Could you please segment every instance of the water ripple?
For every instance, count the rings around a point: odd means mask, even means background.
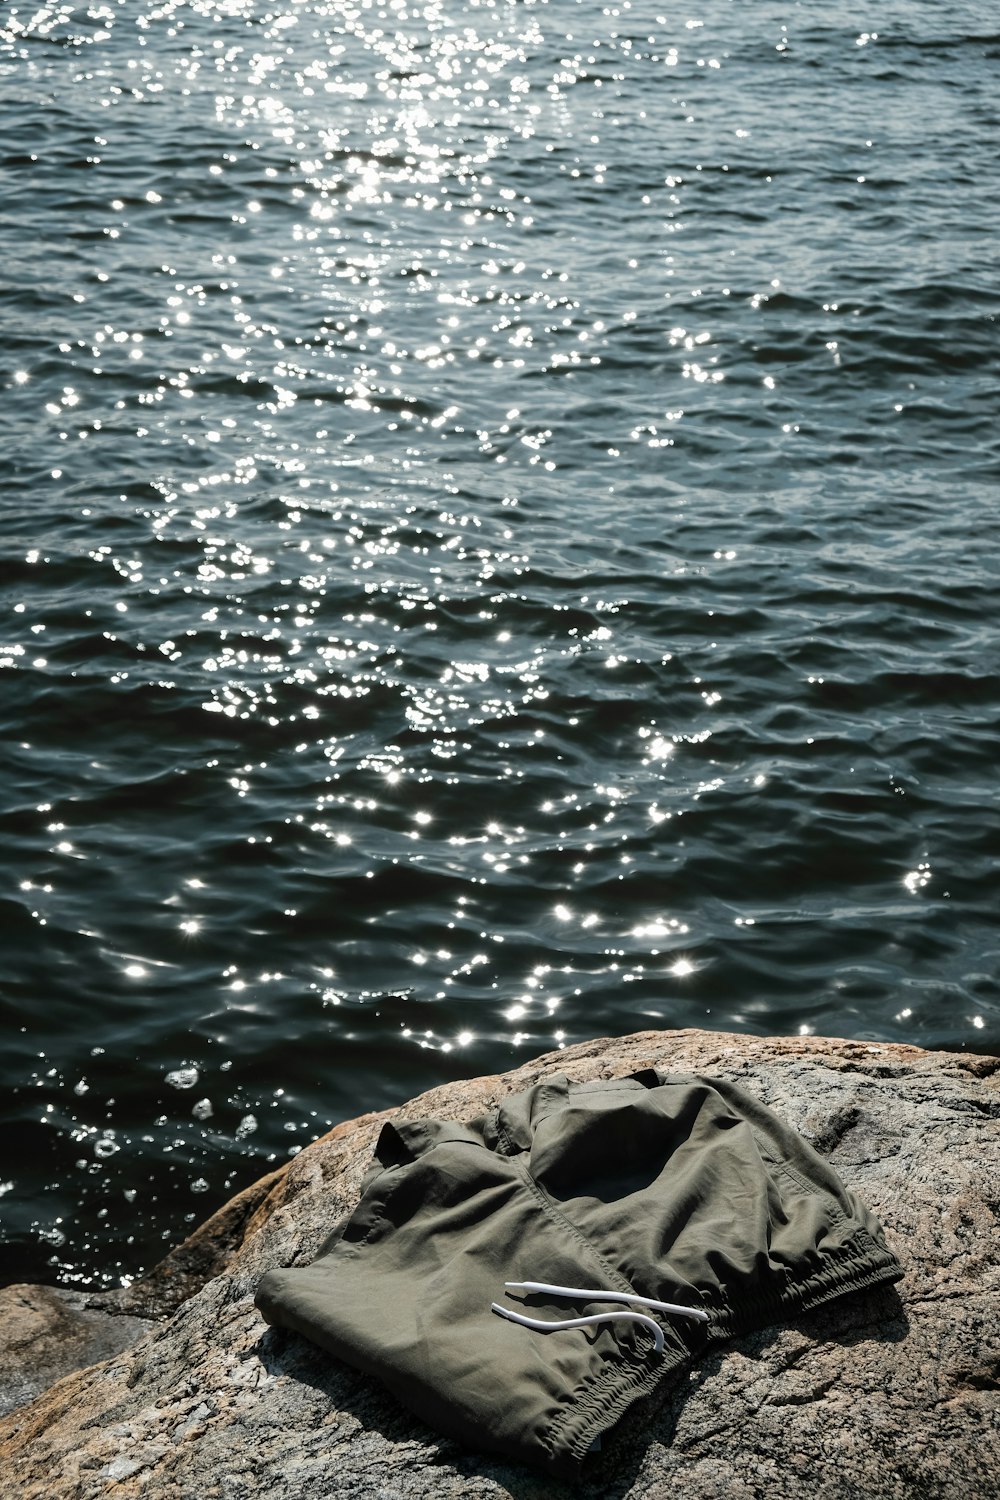
[[[5,1053],[0,1138],[8,1151],[0,1271],[107,1284],[134,1274],[233,1190],[337,1120],[457,1075],[503,1069],[517,1053],[650,1025],[832,1033],[997,1051],[997,571],[995,31],[979,0],[923,12],[893,0],[869,32],[850,9],[667,17],[642,0],[596,12],[544,3],[356,0],[267,8],[242,0],[41,2],[0,19],[0,165],[19,211],[3,232],[4,636],[0,639]]]

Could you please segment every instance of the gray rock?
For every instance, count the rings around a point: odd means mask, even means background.
[[[162,1500],[299,1500],[303,1495],[384,1500],[545,1500],[573,1493],[591,1500],[718,1500],[993,1500],[1000,1486],[1000,1059],[926,1052],[910,1047],[808,1038],[768,1039],[699,1032],[655,1032],[583,1045],[538,1058],[503,1076],[456,1083],[430,1092],[406,1107],[342,1124],[222,1212],[219,1243],[205,1226],[181,1262],[186,1300],[127,1350],[67,1376],[0,1424],[0,1494],[31,1500],[151,1497]],[[648,1065],[733,1078],[801,1130],[878,1213],[907,1274],[900,1286],[844,1299],[805,1317],[733,1342],[692,1370],[682,1389],[632,1415],[572,1491],[549,1478],[469,1451],[430,1432],[373,1382],[295,1337],[265,1328],[252,1303],[254,1287],[265,1268],[310,1260],[338,1217],[353,1208],[382,1121],[395,1115],[467,1118],[553,1071],[584,1079],[622,1074]],[[154,1275],[126,1311],[155,1310],[165,1284]]]
[[[29,1401],[66,1374],[112,1356],[132,1344],[153,1326],[149,1320],[110,1312],[90,1306],[86,1295],[76,1291],[39,1285],[17,1284],[0,1289],[0,1416]]]

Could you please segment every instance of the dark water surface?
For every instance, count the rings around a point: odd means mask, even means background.
[[[999,51],[994,4],[777,5],[386,0],[110,0],[90,5],[36,0],[0,9],[2,612],[0,1275],[108,1285],[135,1274],[236,1189],[337,1121],[454,1076],[499,1070],[560,1043],[659,1025],[818,1033],[1000,1051],[998,213]]]

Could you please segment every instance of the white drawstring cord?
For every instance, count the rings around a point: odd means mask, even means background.
[[[700,1321],[708,1321],[708,1315],[703,1309],[661,1301],[633,1294],[604,1290],[576,1288],[530,1281],[520,1282],[506,1282],[504,1287],[508,1290],[550,1294],[568,1298],[614,1302],[644,1307],[671,1314],[688,1317]]]
[[[569,1319],[547,1321],[529,1317],[497,1303],[492,1303],[492,1311],[517,1324],[545,1333],[595,1325],[618,1319],[625,1319],[640,1323],[653,1335],[654,1343],[653,1353],[662,1353],[664,1346],[663,1332],[653,1319],[641,1313],[633,1312],[624,1309]]]
[[[632,1294],[596,1289],[574,1288],[545,1283],[528,1281],[505,1283],[505,1290],[546,1294],[578,1300],[613,1302],[629,1305],[619,1311],[611,1311],[574,1318],[551,1321],[534,1318],[497,1303],[490,1304],[492,1311],[510,1321],[543,1333],[596,1325],[618,1319],[627,1319],[640,1324],[654,1336],[654,1353],[663,1353],[664,1334],[655,1320],[643,1313],[629,1310],[633,1305],[708,1322],[708,1314],[701,1309],[661,1301]]]

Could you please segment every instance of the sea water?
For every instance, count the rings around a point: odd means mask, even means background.
[[[138,1274],[229,1195],[340,1119],[588,1038],[673,1027],[854,1037],[1000,1052],[998,729],[998,39],[993,5],[516,0],[32,0],[0,10],[2,618],[0,1274],[100,1287]]]

